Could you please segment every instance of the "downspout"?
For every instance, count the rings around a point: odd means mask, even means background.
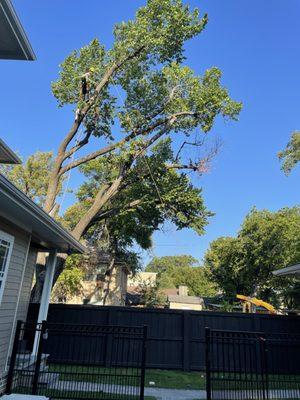
[[[43,321],[47,319],[47,317],[52,288],[57,258],[57,249],[52,249],[49,253],[48,259],[46,265],[46,270],[44,282],[38,316],[37,323],[41,323]],[[35,335],[35,336],[32,354],[36,355],[39,341],[40,332],[38,330]]]

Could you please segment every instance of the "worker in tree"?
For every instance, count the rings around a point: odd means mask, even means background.
[[[95,70],[92,66],[91,68],[87,68],[85,73],[81,76],[80,87],[80,100],[83,101],[87,102],[90,98],[91,91],[92,85],[91,74],[96,71]],[[80,109],[78,107],[75,113],[75,121],[78,121],[80,117],[81,113]]]
[[[90,100],[89,99],[89,95],[90,87],[89,81],[91,73],[89,69],[87,69],[85,73],[82,75],[81,80],[81,89],[80,93],[81,97],[81,100],[86,101]]]
[[[90,97],[92,85],[92,81],[93,82],[91,78],[92,73],[95,72],[95,68],[91,67],[85,70],[87,71],[82,75],[81,80],[81,89],[80,93],[81,97],[81,100],[88,101]]]

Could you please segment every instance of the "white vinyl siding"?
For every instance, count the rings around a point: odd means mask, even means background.
[[[30,297],[30,292],[37,254],[36,249],[30,247],[27,258],[28,247],[32,237],[27,233],[9,223],[0,217],[0,230],[14,237],[14,241],[9,266],[7,270],[7,275],[2,300],[0,304],[0,379],[6,372],[6,365],[9,354],[8,351],[11,343],[11,339],[14,335],[15,319],[26,320],[27,309]]]
[[[14,242],[14,237],[0,230],[0,305],[2,300],[2,299],[8,271],[11,256]]]

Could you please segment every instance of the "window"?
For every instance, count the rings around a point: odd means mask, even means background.
[[[12,251],[14,240],[13,236],[7,234],[1,231],[0,232],[0,303],[1,303],[4,290],[5,283],[7,275],[9,263]]]

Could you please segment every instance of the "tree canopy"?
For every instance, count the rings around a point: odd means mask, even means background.
[[[44,206],[47,193],[49,175],[53,167],[54,159],[52,152],[42,152],[38,151],[27,158],[22,164],[14,165],[0,165],[0,172],[6,176],[11,181],[30,198],[42,207]],[[58,188],[58,196],[61,194],[63,179]]]
[[[255,295],[263,299],[272,301],[277,305],[282,302],[291,304],[291,300],[287,300],[287,292],[291,293],[295,283],[294,279],[286,277],[282,278],[273,276],[272,271],[297,263],[300,259],[300,207],[282,208],[275,212],[253,209],[246,217],[236,237],[222,237],[212,242],[205,256],[205,264],[209,276],[220,288],[227,297],[234,297],[238,294]]]
[[[200,266],[198,260],[189,255],[180,255],[174,256],[155,257],[146,267],[146,271],[151,272],[157,272],[158,274],[159,289],[174,288],[183,285],[188,287],[188,294],[198,296],[214,296],[216,293],[216,285],[211,282],[206,276],[204,268]]]
[[[198,9],[192,10],[180,0],[148,0],[146,5],[138,10],[134,19],[114,26],[114,45],[109,50],[96,39],[78,51],[74,51],[60,64],[60,76],[52,85],[52,91],[60,106],[74,105],[74,119],[70,130],[62,141],[55,158],[55,164],[50,176],[44,209],[49,212],[56,206],[57,186],[64,175],[72,169],[81,166],[81,171],[87,174],[91,168],[104,168],[109,171],[109,165],[114,173],[106,174],[106,184],[96,186],[86,211],[73,229],[73,234],[79,239],[94,222],[98,223],[107,204],[127,186],[124,182],[129,179],[137,165],[147,153],[151,154],[160,139],[169,138],[171,146],[171,135],[184,138],[195,134],[195,129],[200,128],[205,134],[212,128],[215,118],[219,115],[236,120],[242,105],[231,99],[226,88],[221,85],[221,71],[214,67],[206,71],[203,76],[197,76],[187,65],[183,65],[184,58],[184,45],[186,41],[198,35],[204,28],[207,22],[207,15],[200,18]],[[167,168],[179,171],[190,170],[201,170],[201,160],[183,160],[181,154],[177,154]],[[80,81],[86,72],[89,76],[89,92],[88,99],[83,99],[80,92]],[[97,139],[96,146],[89,150],[92,136]],[[95,161],[93,165],[86,166],[86,162]]]

